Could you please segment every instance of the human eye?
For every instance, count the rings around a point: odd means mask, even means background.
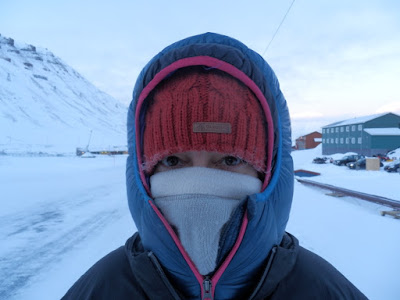
[[[230,166],[236,166],[241,164],[242,162],[243,164],[243,160],[237,157],[233,156],[225,156],[227,157],[223,157],[221,161],[223,165]]]
[[[161,164],[166,167],[174,167],[179,165],[180,163],[180,159],[176,156],[173,155],[165,157],[162,161],[161,159]]]

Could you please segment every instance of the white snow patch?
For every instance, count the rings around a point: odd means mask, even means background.
[[[385,115],[389,113],[386,112],[384,113],[383,113],[371,115],[359,117],[354,118],[341,121],[325,126],[323,126],[323,128],[327,128],[341,126],[346,125],[359,124],[367,122],[377,118]]]
[[[388,135],[391,136],[400,136],[400,128],[367,128],[363,130],[371,135],[376,136]]]

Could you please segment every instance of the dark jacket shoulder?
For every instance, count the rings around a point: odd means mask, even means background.
[[[344,300],[357,299],[367,299],[353,284],[334,267],[325,260],[316,254],[298,245],[297,253],[297,257],[292,269],[278,284],[270,299],[321,299],[339,299]]]
[[[121,246],[104,257],[94,265],[73,285],[62,299],[80,300],[87,299],[149,299],[141,288],[132,272],[129,262],[125,253],[125,247]]]
[[[140,234],[136,233],[126,242],[126,245],[115,250],[100,260],[87,271],[70,289],[62,299],[65,300],[114,299],[123,300],[125,299],[156,300],[181,299],[174,290],[162,270],[152,252],[145,251],[142,246],[139,235]]]
[[[87,271],[71,288],[63,298],[76,300],[99,299],[184,299],[174,288],[152,253],[144,250],[138,233],[129,239],[124,247],[120,247],[103,258]],[[329,263],[317,255],[299,246],[297,239],[289,234],[286,234],[280,246],[273,249],[272,254],[260,277],[260,281],[251,298],[256,299],[268,299],[272,300],[283,299],[287,300],[294,299],[298,300],[305,299],[338,299],[350,300],[367,299],[357,288]]]

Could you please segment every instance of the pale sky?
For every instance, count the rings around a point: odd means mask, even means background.
[[[66,1],[34,0],[0,0],[0,33],[4,36],[13,38],[18,41],[49,49],[98,87],[125,104],[129,104],[135,80],[140,71],[151,58],[166,46],[185,37],[209,31],[228,35],[240,40],[263,56],[276,72],[291,113],[295,138],[335,121],[388,111],[400,114],[400,1],[394,0],[296,0],[267,51],[265,50],[293,0],[235,1],[204,0],[200,1],[130,1],[72,0]]]

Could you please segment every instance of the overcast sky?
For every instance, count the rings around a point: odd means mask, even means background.
[[[185,37],[209,31],[225,34],[240,40],[262,55],[276,72],[291,112],[294,129],[294,138],[309,131],[319,130],[321,126],[344,119],[389,111],[400,114],[400,1],[394,0],[296,0],[267,51],[267,47],[293,0],[236,1],[232,0],[173,1],[130,1],[72,0],[66,1],[34,0],[0,0],[0,33],[17,41],[47,48],[100,88],[125,104],[129,104],[134,83],[139,72],[151,58],[166,46]]]

